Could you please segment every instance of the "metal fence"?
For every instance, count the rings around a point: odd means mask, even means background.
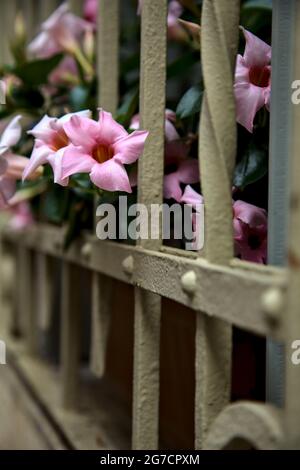
[[[290,360],[291,343],[300,336],[299,297],[300,275],[300,175],[299,142],[300,109],[290,103],[291,79],[300,78],[300,4],[296,1],[273,1],[272,93],[269,220],[271,261],[279,266],[262,266],[240,261],[233,257],[231,184],[236,150],[236,126],[233,90],[233,73],[237,47],[240,4],[238,0],[203,0],[201,40],[203,74],[206,92],[201,115],[199,156],[202,186],[205,200],[205,251],[197,256],[163,246],[161,239],[144,241],[136,247],[101,241],[88,234],[76,242],[66,254],[62,250],[63,230],[52,226],[38,225],[19,235],[3,235],[5,242],[14,245],[18,269],[17,305],[14,321],[23,318],[27,346],[36,354],[37,309],[39,318],[47,322],[54,284],[52,258],[59,258],[63,261],[61,337],[62,403],[67,410],[75,406],[78,375],[81,320],[76,296],[79,280],[78,273],[83,267],[92,273],[92,312],[91,369],[98,377],[103,375],[111,300],[113,295],[112,278],[134,286],[135,306],[134,345],[134,376],[132,444],[133,449],[157,449],[159,444],[159,394],[161,298],[167,297],[196,311],[197,322],[195,341],[195,449],[221,449],[244,440],[259,449],[290,447],[300,448],[300,400],[300,373]],[[138,201],[147,205],[162,202],[167,36],[167,0],[144,0],[141,22],[141,71],[140,104],[142,127],[151,132],[138,168]],[[284,402],[282,408],[272,404],[244,401],[230,404],[232,334],[232,325],[286,345],[286,363],[280,379],[284,387]],[[116,0],[99,0],[98,58],[100,86],[99,104],[114,114],[118,105],[120,2]],[[11,15],[17,1],[1,1],[1,21]],[[32,9],[35,2],[24,0],[23,5],[28,14],[28,24],[33,21]],[[44,10],[38,14],[46,16],[56,2],[48,1],[39,2]],[[269,375],[276,376],[274,353],[269,355]],[[7,49],[2,52],[1,59],[7,59]],[[80,2],[72,2],[74,7],[80,8]]]

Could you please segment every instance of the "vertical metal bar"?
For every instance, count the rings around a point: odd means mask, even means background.
[[[99,80],[99,98],[100,104],[106,111],[110,111],[114,114],[118,107],[119,91],[119,29],[120,5],[119,0],[99,0],[98,29],[98,63],[97,68]]]
[[[92,371],[96,376],[100,377],[104,376],[106,360],[106,350],[109,330],[110,320],[111,302],[114,291],[113,290],[113,286],[114,284],[112,279],[94,272],[92,275],[92,302],[91,347],[91,362],[90,366]]]
[[[10,63],[12,59],[10,48],[10,43],[13,38],[14,34],[14,24],[17,8],[17,4],[16,0],[2,0],[1,9],[1,16],[3,16],[3,24],[1,25],[3,29],[4,50],[4,54],[3,59],[5,63]]]
[[[164,125],[165,113],[167,33],[167,1],[157,0],[144,0],[142,10],[141,47],[141,66],[140,101],[141,127],[149,131],[149,135],[144,152],[139,161],[138,170],[138,202],[144,204],[150,209],[151,204],[161,204],[163,199],[162,191],[163,185],[164,151]],[[134,368],[133,425],[133,436],[132,445],[134,449],[157,449],[159,442],[159,362],[161,307],[161,297],[136,287],[135,294]],[[160,238],[156,240],[140,240],[141,245],[150,249],[159,250],[162,242],[160,228]]]
[[[51,260],[48,256],[43,253],[36,253],[37,261],[37,267],[36,265],[37,273],[36,293],[37,297],[37,323],[39,327],[42,331],[46,331],[49,329],[51,322],[51,316],[53,312],[52,307],[52,286],[53,282],[52,273],[52,265]]]
[[[64,261],[62,276],[62,295],[61,318],[61,349],[60,353],[61,357],[62,387],[62,403],[65,408],[73,408],[77,405],[79,374],[80,344],[81,322],[81,314],[79,298],[80,290],[80,267]]]
[[[60,351],[61,359],[62,383],[62,403],[65,408],[74,408],[77,404],[79,377],[80,345],[81,323],[80,286],[80,267],[67,262],[63,260],[62,271],[61,326],[61,347]],[[82,4],[81,0],[72,0],[70,4],[71,9],[74,13],[81,14]]]
[[[21,328],[25,335],[27,347],[31,354],[35,354],[37,351],[37,319],[36,315],[37,311],[35,302],[36,296],[34,295],[36,292],[34,288],[36,283],[37,278],[34,263],[33,253],[19,242],[18,251],[19,261],[18,274],[20,277],[20,288],[18,295],[19,310],[21,317]]]
[[[119,40],[120,4],[119,0],[99,0],[98,11],[98,19],[97,64],[99,83],[99,104],[105,110],[115,114],[118,105],[119,89]],[[92,319],[91,342],[91,369],[94,374],[99,377],[103,375],[105,370],[106,350],[109,327],[109,320],[111,301],[113,293],[114,280],[97,273],[93,273],[92,278]]]
[[[203,104],[200,125],[199,157],[202,186],[205,203],[205,254],[208,261],[226,265],[233,256],[232,213],[231,187],[236,151],[236,126],[235,103],[233,93],[233,77],[238,39],[239,1],[213,0],[204,0],[201,25],[202,66],[205,85],[205,96]],[[227,403],[230,395],[231,349],[231,326],[215,319],[209,318],[198,311],[196,331],[196,356],[195,360],[196,372],[195,415],[195,449],[202,449],[211,422]],[[218,86],[222,76],[222,87]]]
[[[300,449],[300,429],[299,425],[300,415],[300,402],[299,398],[300,388],[300,379],[299,366],[293,364],[291,356],[293,351],[292,347],[293,341],[300,339],[300,304],[299,300],[300,284],[300,170],[300,106],[295,104],[292,108],[291,147],[291,151],[289,155],[291,159],[290,167],[291,181],[291,192],[289,200],[289,222],[288,245],[289,275],[288,298],[288,308],[285,316],[286,344],[287,352],[285,356],[286,360],[285,366],[286,370],[285,379],[285,406],[284,410],[286,447]],[[299,1],[289,2],[293,17],[294,25],[291,25],[292,41],[291,53],[293,62],[293,80],[300,80],[300,57],[299,53],[300,37],[300,5]]]
[[[288,225],[290,188],[289,183],[289,168],[290,162],[288,157],[291,151],[291,136],[292,106],[290,97],[291,93],[292,73],[292,54],[288,52],[292,50],[294,23],[295,1],[285,2],[278,0],[273,0],[272,31],[272,84],[270,130],[269,182],[269,205],[268,210],[269,214],[268,239],[268,262],[273,265],[282,266],[287,265]],[[268,338],[267,343],[267,362],[266,395],[267,401],[283,407],[284,395],[284,346]]]

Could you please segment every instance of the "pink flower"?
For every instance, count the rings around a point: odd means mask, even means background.
[[[203,196],[198,193],[189,185],[187,185],[179,202],[185,203],[186,204],[190,204],[195,210],[200,205],[204,205],[204,200]]]
[[[89,173],[92,182],[99,188],[109,191],[125,191],[129,193],[132,191],[127,172],[126,171],[124,165],[134,163],[141,155],[143,151],[148,132],[144,131],[135,131],[130,134],[119,124],[113,119],[110,113],[100,110],[99,120],[97,122],[89,118],[78,116],[73,116],[63,126],[66,135],[72,143],[66,150],[62,159],[62,177],[67,178],[71,175],[77,173]]]
[[[241,257],[241,259],[259,263],[265,263],[267,258],[267,214],[265,210],[240,200],[234,202],[233,207],[233,211],[234,217],[233,221],[234,229],[234,238],[236,255]]]
[[[200,179],[198,161],[188,157],[188,147],[180,140],[174,140],[166,144],[165,163],[164,190],[164,198],[169,199],[171,198],[180,203],[183,193],[181,184],[193,184],[199,182]]]
[[[61,174],[61,166],[62,158],[66,149],[70,145],[70,141],[64,130],[64,124],[70,120],[74,115],[87,117],[90,115],[90,111],[86,110],[75,114],[70,113],[60,118],[50,117],[45,115],[39,123],[30,131],[27,132],[35,137],[35,144],[29,161],[23,173],[23,180],[28,179],[35,171],[39,166],[48,163],[51,165],[54,173],[54,181],[59,184],[65,186],[68,184],[68,178],[63,178]]]
[[[175,127],[173,124],[176,120],[176,116],[175,112],[169,109],[165,109],[165,133],[166,141],[178,140],[179,136]],[[132,117],[130,124],[130,128],[136,130],[138,130],[140,126],[140,118],[139,114],[137,114]]]
[[[58,66],[53,70],[49,76],[49,83],[54,86],[64,85],[69,84],[73,84],[78,82],[78,70],[75,59],[71,56],[65,56],[60,62]]]
[[[181,139],[173,123],[176,121],[176,115],[172,110],[166,109],[165,114],[165,137],[166,141],[165,158],[164,194],[164,198],[168,199],[172,198],[179,202],[182,194],[181,184],[191,184],[199,182],[199,170],[197,160],[188,158],[188,147]],[[132,119],[130,125],[130,129],[138,129],[140,124],[139,119],[139,114],[136,114]],[[137,175],[136,171],[133,171],[130,176],[131,185],[136,187],[137,181]]]
[[[5,129],[0,140],[0,207],[2,208],[6,207],[16,190],[16,181],[21,179],[23,171],[28,162],[28,158],[14,154],[11,148],[16,145],[20,138],[22,130],[20,124],[21,116],[18,115],[12,119]],[[35,179],[41,175],[41,168],[36,167],[35,172],[32,173],[31,178]]]
[[[41,26],[41,31],[29,45],[28,50],[30,53],[39,58],[47,58],[53,55],[64,51],[69,52],[73,52],[78,46],[77,42],[83,35],[87,31],[91,30],[92,26],[90,23],[78,17],[70,12],[67,3],[64,3],[56,10],[52,14]]]
[[[30,206],[28,202],[27,201],[23,201],[13,206],[10,206],[11,217],[9,221],[9,227],[13,230],[21,230],[33,224],[34,220]]]
[[[84,5],[84,18],[94,24],[98,23],[97,22],[98,4],[98,0],[85,0]]]
[[[204,220],[203,216],[204,204],[204,200],[203,196],[197,193],[192,187],[188,185],[185,189],[181,198],[179,202],[186,204],[191,205],[195,211],[192,215],[192,223],[194,238],[192,246],[192,250],[198,250],[203,248],[204,240]],[[202,219],[200,213],[202,213]]]
[[[270,64],[271,58],[271,48],[270,46],[247,30],[243,29],[243,31],[246,41],[244,56],[238,55],[236,67],[234,89],[236,101],[237,117],[237,122],[246,128],[249,132],[253,132],[253,121],[258,110],[265,106],[269,111],[271,86],[271,68]]]

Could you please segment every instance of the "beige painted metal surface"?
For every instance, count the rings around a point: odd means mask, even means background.
[[[205,202],[205,257],[212,263],[228,265],[233,255],[232,214],[232,201],[231,190],[236,151],[236,118],[233,91],[233,77],[238,38],[239,0],[229,2],[225,0],[205,0],[203,6],[201,25],[201,47],[202,65],[205,88],[205,96],[203,101],[200,124],[199,159],[202,188]],[[230,394],[231,364],[231,325],[209,318],[200,311],[197,316],[196,345],[196,388],[195,411],[195,448],[201,448],[211,423],[229,400]],[[226,110],[226,118],[220,113],[220,109]]]
[[[119,96],[119,38],[120,16],[120,4],[119,0],[104,0],[99,3],[98,20],[99,26],[97,44],[97,62],[99,85],[98,95],[99,97],[99,104],[105,111],[109,111],[114,115],[117,109]],[[109,319],[110,307],[114,291],[113,280],[94,271],[92,278],[92,316],[91,339],[91,369],[96,376],[102,377],[105,371],[106,353],[108,335],[110,323]]]
[[[150,207],[150,204],[162,204],[162,197],[164,158],[164,139],[166,64],[167,0],[144,0],[141,17],[141,57],[140,102],[141,128],[149,130],[149,136],[146,142],[145,149],[138,165],[138,202]],[[159,365],[160,343],[161,299],[158,295],[137,287],[135,293],[134,357],[133,427],[132,444],[133,449],[157,449],[159,444]],[[157,240],[140,240],[140,246],[154,250],[159,249],[162,243],[161,234],[161,226],[158,230],[159,236]]]

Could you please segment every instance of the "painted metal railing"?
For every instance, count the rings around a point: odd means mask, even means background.
[[[225,448],[239,438],[257,448],[300,447],[299,407],[300,375],[286,353],[286,373],[281,369],[280,380],[284,387],[285,400],[276,400],[269,390],[271,404],[246,401],[230,404],[232,325],[283,343],[288,353],[292,341],[300,337],[299,294],[300,239],[299,184],[300,175],[299,108],[292,106],[289,99],[290,79],[300,77],[298,46],[300,42],[300,2],[273,2],[273,20],[272,113],[279,113],[284,109],[287,116],[283,123],[276,114],[271,117],[271,170],[270,197],[271,261],[281,266],[260,266],[233,259],[231,181],[236,149],[236,129],[233,90],[233,77],[238,38],[239,0],[204,0],[201,24],[202,65],[206,92],[201,115],[199,159],[205,204],[205,253],[193,256],[162,246],[162,239],[146,241],[135,247],[96,240],[93,235],[86,235],[75,243],[66,254],[62,249],[64,231],[50,226],[34,226],[21,235],[10,235],[9,242],[17,244],[16,258],[21,268],[18,273],[18,303],[14,322],[26,317],[27,342],[32,352],[36,352],[35,335],[37,321],[44,325],[49,319],[53,284],[51,256],[63,261],[61,338],[62,395],[64,407],[71,408],[75,406],[79,363],[81,318],[76,295],[79,270],[84,267],[92,272],[92,314],[91,369],[99,377],[103,376],[113,284],[115,279],[135,286],[133,429],[132,444],[134,449],[159,448],[159,389],[161,296],[166,297],[193,309],[197,314],[195,370],[195,449]],[[166,32],[167,0],[144,0],[141,21],[141,71],[140,104],[142,127],[151,132],[139,165],[138,201],[148,205],[162,202],[167,37]],[[119,0],[99,0],[98,58],[100,87],[99,105],[114,113],[118,105],[119,57]],[[289,250],[289,260],[284,247],[279,263],[274,253],[282,242],[275,233],[279,226],[285,238],[284,244]],[[280,38],[288,39],[290,46],[282,58]],[[269,354],[269,374],[274,378],[274,354]],[[43,1],[44,17],[56,2]],[[274,183],[281,185],[282,199],[276,198]],[[26,10],[30,22],[32,1],[26,0]],[[277,221],[278,203],[283,201],[280,212],[281,222]],[[286,160],[291,169],[292,181],[287,177]],[[29,296],[35,282],[37,299]],[[16,2],[8,1],[7,11],[11,12]],[[73,1],[73,7],[79,11],[81,2]],[[278,155],[279,147],[286,155]],[[33,308],[33,302],[37,302],[38,308]],[[282,402],[282,409],[275,405]],[[6,51],[1,59],[8,57]]]

